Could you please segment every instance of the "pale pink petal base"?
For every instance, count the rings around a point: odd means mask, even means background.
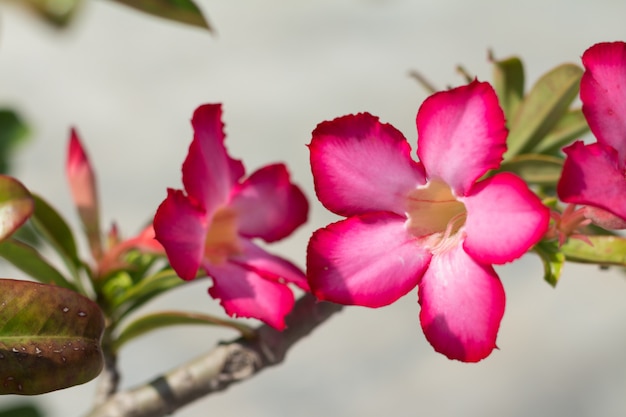
[[[624,168],[621,164],[616,150],[609,146],[598,143],[584,145],[580,140],[562,150],[568,155],[564,164],[561,178],[557,186],[557,191],[560,199],[565,202],[583,205],[590,205],[602,208],[626,220],[626,181],[624,177]]]
[[[285,326],[285,316],[292,310],[294,303],[294,296],[292,292],[287,286],[264,278],[254,271],[233,263],[226,263],[221,265],[206,265],[206,271],[212,278],[215,285],[208,290],[211,297],[219,299],[221,304],[227,313],[233,317],[239,317],[256,318],[279,330],[283,330]]]
[[[404,226],[405,218],[386,212],[376,214],[357,216],[332,224],[315,232],[310,240],[307,253],[307,273],[312,292],[320,299],[342,304],[378,307],[390,304],[407,293],[416,286],[431,257],[429,252],[421,248],[415,238],[408,233]]]
[[[467,197],[461,199],[465,204],[467,211],[467,217],[465,228],[467,236],[464,243],[465,250],[476,260],[484,263],[495,264],[502,264],[518,258],[527,252],[529,248],[539,241],[548,229],[550,215],[549,210],[518,176],[508,173],[500,173],[474,185]]]
[[[419,285],[419,301],[422,307],[420,313],[421,324],[426,337],[436,351],[441,353],[451,359],[467,362],[477,362],[488,356],[496,346],[496,338],[505,307],[505,295],[503,287],[491,265],[479,264],[466,254],[461,245],[455,247],[447,252],[434,256]]]
[[[248,177],[243,183],[235,187],[230,206],[240,213],[238,217],[238,230],[241,235],[248,238],[259,237],[268,242],[272,242],[283,238],[289,235],[307,220],[308,208],[308,203],[305,196],[299,188],[290,182],[290,176],[284,164],[274,164],[261,168]]]

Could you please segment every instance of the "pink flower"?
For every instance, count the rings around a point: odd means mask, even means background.
[[[220,300],[228,315],[257,318],[278,329],[285,328],[284,316],[293,308],[294,296],[286,284],[292,283],[307,291],[308,285],[304,274],[290,262],[268,253],[254,244],[251,239],[257,237],[269,242],[284,238],[307,220],[308,202],[298,187],[291,183],[286,167],[281,164],[269,165],[258,170],[244,179],[244,168],[241,162],[230,157],[225,148],[220,104],[199,106],[192,117],[194,136],[182,168],[184,191],[169,189],[167,197],[159,207],[154,220],[155,237],[164,247],[171,265],[182,279],[193,280],[201,268],[214,280],[208,294]]]
[[[318,298],[338,303],[375,307],[388,305],[418,286],[421,324],[426,337],[436,350],[452,359],[473,362],[483,359],[496,347],[495,341],[505,305],[505,294],[501,283],[491,264],[503,264],[522,256],[548,229],[549,211],[518,177],[508,173],[502,173],[480,180],[488,171],[499,167],[504,152],[507,133],[503,114],[494,91],[489,84],[475,81],[466,86],[432,95],[422,105],[417,116],[419,162],[411,160],[410,147],[403,135],[392,126],[367,113],[343,117],[317,125],[310,146],[312,170],[318,199],[331,211],[347,218],[315,232],[309,243],[307,261],[309,285]]]
[[[579,141],[563,149],[567,156],[557,190],[561,200],[573,204],[589,205],[587,216],[599,225],[609,228],[621,228],[626,227],[626,46],[624,42],[596,44],[583,53],[582,60],[585,70],[581,80],[580,97],[583,104],[582,109],[591,130],[598,142],[586,145]]]

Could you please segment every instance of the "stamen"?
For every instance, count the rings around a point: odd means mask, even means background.
[[[433,243],[430,249],[433,255],[441,254],[455,247],[460,241],[464,235],[462,227],[465,223],[467,212],[463,212],[451,217],[443,234],[439,233],[432,236]]]

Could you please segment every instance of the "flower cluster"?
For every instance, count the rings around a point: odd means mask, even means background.
[[[570,206],[551,212],[523,179],[509,172],[498,172],[507,148],[507,127],[495,90],[487,83],[475,81],[463,86],[434,94],[425,100],[417,114],[417,159],[412,158],[410,144],[400,132],[367,112],[320,123],[313,132],[309,147],[316,197],[329,210],[345,218],[313,232],[307,250],[307,276],[289,262],[266,252],[251,242],[254,237],[270,242],[286,237],[306,220],[308,207],[304,194],[291,182],[284,164],[270,165],[245,178],[243,165],[229,156],[225,147],[220,105],[199,106],[192,119],[195,134],[182,170],[184,190],[169,190],[153,221],[157,239],[164,247],[172,268],[185,280],[195,279],[201,269],[214,280],[210,295],[219,299],[229,315],[258,318],[280,330],[295,301],[289,283],[311,292],[319,299],[347,305],[379,307],[391,304],[417,287],[422,330],[434,349],[452,359],[469,362],[481,361],[493,351],[505,306],[505,291],[493,266],[508,263],[524,255],[543,238],[564,245],[570,236],[591,243],[582,230],[591,220],[604,228],[626,227],[626,43],[618,42],[594,45],[583,56],[584,73],[580,89],[584,115],[598,142],[586,145],[580,140],[563,149],[566,157],[557,189],[559,198]]]

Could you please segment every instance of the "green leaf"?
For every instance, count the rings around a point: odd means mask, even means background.
[[[7,407],[3,407],[0,411],[0,417],[44,417],[45,415],[33,404],[21,404]]]
[[[559,179],[562,171],[563,159],[556,157],[546,155],[534,154],[525,154],[515,156],[503,163],[498,171],[507,171],[512,172],[524,179],[527,183],[535,185],[542,185],[555,186]]]
[[[103,358],[100,343],[105,323],[104,318],[98,306],[90,300],[68,289],[26,281],[2,279],[0,283],[0,379],[0,394],[18,394],[31,395],[40,394],[84,383],[96,377],[103,367]]]
[[[28,135],[29,129],[23,120],[13,111],[6,109],[2,109],[0,112],[0,174],[7,174],[10,169],[10,163],[13,152],[17,146],[24,142]]]
[[[542,140],[553,128],[566,113],[569,107],[578,94],[579,84],[583,71],[580,67],[573,64],[562,64],[541,77],[533,87],[518,109],[509,126],[508,149],[505,155],[505,159],[509,159],[515,155],[525,153],[531,153]]]
[[[60,28],[67,26],[71,21],[81,4],[83,0],[26,0],[26,5],[31,7],[34,11],[48,23]]]
[[[0,256],[28,275],[32,278],[43,283],[54,284],[62,287],[76,289],[61,273],[44,259],[36,249],[24,243],[11,239],[0,242]]]
[[[122,345],[131,340],[148,332],[170,326],[183,325],[208,325],[228,327],[238,331],[245,337],[252,338],[255,336],[255,330],[243,323],[232,320],[223,319],[209,315],[196,313],[175,311],[164,311],[144,316],[135,320],[128,325],[123,330],[113,343],[113,350],[118,352]]]
[[[52,247],[59,255],[68,267],[74,272],[80,266],[81,262],[78,255],[77,248],[74,237],[70,228],[64,219],[57,211],[38,195],[33,195],[35,206],[34,213],[31,219],[33,225],[39,233]]]
[[[166,269],[143,279],[133,286],[120,293],[120,285],[126,285],[123,279],[118,282],[103,286],[104,295],[111,304],[114,310],[119,314],[115,319],[118,320],[155,297],[171,289],[184,284],[186,281],[182,280],[172,269]]]
[[[33,200],[29,191],[18,181],[10,176],[0,175],[0,241],[4,240],[19,228],[31,215],[33,211]]]
[[[525,81],[523,63],[518,57],[512,57],[502,60],[496,61],[490,53],[490,58],[494,66],[493,71],[493,85],[499,99],[500,104],[505,114],[506,120],[511,120],[516,111],[523,99],[524,95],[524,83]]]
[[[557,123],[553,128],[536,147],[536,152],[546,154],[560,154],[561,148],[577,139],[579,139],[585,134],[589,132],[589,127],[581,109],[575,109],[567,112]]]
[[[594,235],[588,237],[592,244],[591,245],[579,239],[574,239],[570,238],[561,248],[568,261],[584,263],[592,263],[602,265],[607,265],[626,266],[626,237],[611,235]]]
[[[544,269],[544,280],[548,282],[553,288],[557,284],[562,272],[562,268],[565,262],[565,255],[560,251],[558,241],[554,240],[549,241],[543,240],[533,247],[533,249],[540,257],[543,263]]]
[[[203,28],[212,31],[211,27],[196,4],[191,0],[112,0],[114,1],[155,16]]]

